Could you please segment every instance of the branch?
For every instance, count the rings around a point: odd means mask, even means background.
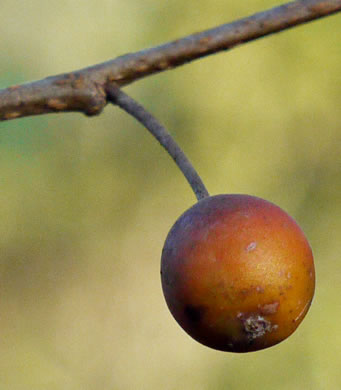
[[[181,39],[155,47],[119,57],[113,60],[80,70],[51,77],[41,80],[0,90],[0,120],[8,120],[26,116],[50,113],[77,111],[90,116],[99,114],[108,102],[106,91],[111,84],[122,86],[144,77],[176,67],[217,52],[228,50],[238,45],[341,11],[341,0],[300,0],[277,7],[231,23],[185,37]]]

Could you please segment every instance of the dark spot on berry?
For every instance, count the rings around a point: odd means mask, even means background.
[[[204,308],[202,307],[197,307],[190,305],[186,305],[184,311],[185,314],[188,319],[192,322],[198,322],[201,320],[204,310]]]

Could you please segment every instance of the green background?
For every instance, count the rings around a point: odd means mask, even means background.
[[[0,390],[194,389],[269,390],[338,389],[341,383],[340,281],[341,183],[340,163],[341,131],[340,115],[341,87],[340,15],[296,28],[140,81],[125,89],[140,101],[164,123],[195,165],[211,193],[247,193],[265,198],[279,205],[297,220],[307,235],[315,255],[317,282],[315,298],[309,313],[297,331],[286,341],[270,349],[250,354],[231,354],[211,350],[197,343],[184,333],[170,315],[162,295],[159,276],[159,261],[164,240],[172,224],[195,200],[190,188],[170,158],[143,128],[119,109],[108,106],[100,117],[88,118],[78,114],[49,115],[2,122],[0,128]],[[1,0],[0,51],[0,88],[81,68],[227,22],[279,4],[272,1],[258,0],[238,2],[197,0],[59,1],[54,2]]]

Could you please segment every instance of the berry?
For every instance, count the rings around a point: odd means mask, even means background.
[[[315,285],[315,272],[312,252],[308,242],[299,226],[290,216],[277,206],[260,198],[246,195],[218,195],[204,198],[189,209],[177,220],[168,235],[163,249],[161,263],[161,278],[164,295],[171,313],[182,328],[197,341],[207,346],[221,351],[240,352],[248,352],[264,349],[279,343],[293,333],[305,316],[312,301]]]

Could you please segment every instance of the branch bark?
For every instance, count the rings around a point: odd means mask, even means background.
[[[341,0],[299,0],[208,30],[198,33],[155,47],[119,57],[110,61],[72,72],[50,77],[27,84],[19,85],[0,90],[0,120],[8,120],[26,116],[62,112],[81,112],[89,116],[99,114],[108,103],[107,92],[111,84],[123,86],[141,78],[177,67],[203,57],[222,51],[229,50],[239,45],[317,19],[336,13],[341,11]]]

